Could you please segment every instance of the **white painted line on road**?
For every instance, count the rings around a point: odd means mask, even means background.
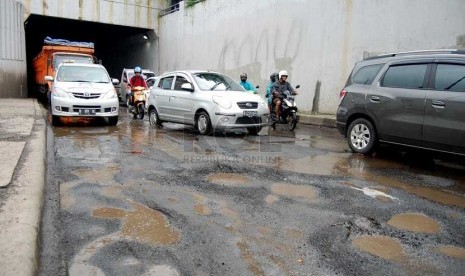
[[[361,191],[366,195],[367,195],[373,198],[380,197],[380,196],[389,198],[393,200],[398,200],[398,199],[383,192],[373,189],[366,187],[362,188],[352,187],[351,188],[356,190]]]

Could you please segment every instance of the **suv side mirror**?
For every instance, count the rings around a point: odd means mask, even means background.
[[[184,83],[183,85],[182,83],[181,90],[187,91],[194,92],[194,89],[191,83]]]
[[[119,84],[119,80],[114,78],[112,80],[112,84],[115,85]]]
[[[45,75],[44,80],[47,81],[53,82],[54,80],[55,79],[51,76],[46,76]]]

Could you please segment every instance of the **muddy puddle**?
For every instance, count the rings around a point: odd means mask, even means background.
[[[303,199],[310,202],[317,200],[317,191],[312,187],[301,185],[297,185],[286,183],[276,183],[271,186],[271,190],[273,194],[277,196],[281,196],[291,198],[298,198]],[[273,197],[268,200],[273,204]]]
[[[359,249],[377,257],[387,260],[396,261],[400,261],[403,256],[403,250],[401,244],[398,240],[385,236],[361,236],[355,238],[352,242],[355,247]]]
[[[441,247],[437,247],[437,251],[444,255],[449,257],[458,259],[465,260],[465,248],[458,247],[452,246],[439,246]]]
[[[121,219],[123,223],[121,231],[121,235],[125,237],[134,239],[154,245],[166,245],[178,243],[180,239],[180,234],[170,226],[166,217],[160,212],[139,204],[135,203],[131,205],[135,209],[130,211],[116,208],[98,208],[93,211],[93,216],[98,218],[117,219]]]
[[[290,160],[279,159],[279,163],[273,165],[281,170],[285,170],[294,172],[307,174],[326,175],[342,175],[346,172],[349,167],[347,160],[347,154],[327,154],[329,155],[308,156],[298,159],[288,159]]]
[[[431,218],[427,216],[422,214],[412,213],[406,213],[402,214],[399,214],[392,217],[387,223],[392,226],[398,229],[403,230],[419,233],[435,234],[439,233],[441,229],[440,224]]]
[[[114,177],[118,172],[119,174],[120,168],[118,167],[106,167],[108,168],[90,169],[79,169],[72,172],[75,175],[79,177],[84,179],[86,182],[100,184],[113,184],[114,182]]]

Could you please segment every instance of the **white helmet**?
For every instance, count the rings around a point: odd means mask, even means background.
[[[288,76],[288,72],[285,70],[281,70],[279,73],[279,78],[280,80],[282,76]]]

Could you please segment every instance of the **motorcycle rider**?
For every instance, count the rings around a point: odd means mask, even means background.
[[[130,100],[130,104],[133,105],[133,95],[132,88],[139,86],[141,86],[145,88],[145,89],[149,89],[145,80],[141,75],[142,71],[141,67],[137,66],[134,69],[134,76],[132,76],[128,84],[128,88],[130,89],[129,94]]]
[[[270,82],[267,87],[266,89],[266,93],[265,97],[267,98],[268,106],[268,107],[271,112],[272,104],[272,93],[271,93],[274,83],[276,80],[278,76],[278,73],[275,72],[270,75]]]
[[[284,92],[288,90],[291,95],[298,95],[297,91],[293,88],[289,82],[287,82],[288,74],[289,73],[285,70],[281,70],[278,75],[278,79],[273,85],[272,89],[271,89],[273,97],[272,103],[273,103],[275,110],[275,115],[273,119],[275,123],[280,120],[280,119],[282,100],[284,97]]]
[[[246,91],[255,93],[256,95],[256,90],[253,86],[248,80],[247,82],[247,75],[246,73],[242,73],[240,76],[240,81],[239,83]]]

